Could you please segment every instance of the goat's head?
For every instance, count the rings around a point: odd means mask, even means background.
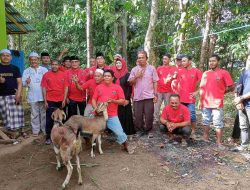
[[[55,123],[60,123],[58,124],[62,125],[62,121],[65,120],[66,120],[66,116],[65,112],[61,109],[58,108],[55,110],[54,111],[51,116],[51,117]]]
[[[98,114],[97,115],[103,114],[103,115],[106,121],[107,120],[108,120],[107,108],[108,104],[107,102],[102,102],[98,103],[97,107],[94,111]]]

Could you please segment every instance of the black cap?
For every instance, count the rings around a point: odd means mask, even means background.
[[[42,52],[41,54],[41,58],[43,56],[50,56],[48,52]]]
[[[70,60],[80,60],[78,56],[72,56],[71,55]]]
[[[71,60],[71,57],[70,56],[66,56],[64,57],[62,62],[65,62],[67,60]]]
[[[104,54],[101,52],[97,52],[96,54],[96,58],[101,56],[104,57]]]

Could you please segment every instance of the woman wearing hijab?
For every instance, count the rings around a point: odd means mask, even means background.
[[[128,79],[128,78],[130,74],[128,71],[127,65],[125,60],[119,57],[118,56],[115,60],[115,64],[112,68],[112,69],[114,72],[115,79],[115,83],[121,86],[124,92],[125,96],[125,101],[124,105],[119,105],[118,108],[118,116],[124,131],[127,135],[131,135],[135,134],[135,130],[134,128],[132,111],[131,102],[132,86],[129,84]]]

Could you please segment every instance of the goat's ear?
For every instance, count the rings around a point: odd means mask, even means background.
[[[66,115],[64,111],[63,112],[63,119],[66,120]]]
[[[54,111],[51,116],[52,120],[54,120]]]

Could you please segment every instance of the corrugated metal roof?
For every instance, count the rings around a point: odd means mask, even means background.
[[[35,28],[31,25],[28,22],[14,7],[7,2],[5,0],[6,21],[7,33],[10,34],[26,34],[31,32],[35,32]]]

